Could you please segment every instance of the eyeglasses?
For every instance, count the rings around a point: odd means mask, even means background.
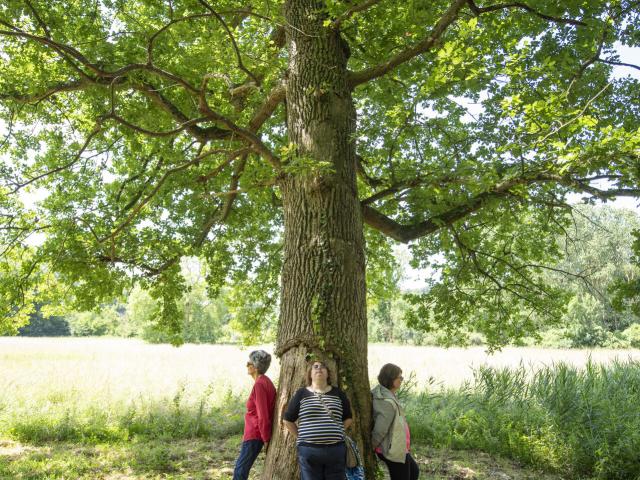
[[[397,377],[397,379],[401,380],[402,382],[404,378],[401,374],[400,376]]]
[[[253,363],[249,361],[249,362],[246,363],[247,368],[248,367],[253,366],[255,365]]]
[[[312,365],[312,369],[315,370],[327,369],[327,367],[323,364],[317,363]]]

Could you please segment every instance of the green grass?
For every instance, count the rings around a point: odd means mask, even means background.
[[[211,394],[211,389],[207,388],[196,402],[186,401],[181,389],[170,398],[150,399],[139,398],[128,402],[114,402],[84,401],[71,394],[67,396],[58,392],[54,399],[49,395],[0,410],[0,436],[33,444],[41,444],[49,442],[80,442],[85,443],[122,442],[140,437],[176,439],[207,438],[211,439],[222,438],[243,432],[244,399],[228,391],[214,403]]]
[[[214,441],[200,439],[169,441],[165,439],[139,439],[127,442],[114,442],[89,445],[79,443],[59,442],[36,446],[5,441],[0,443],[0,479],[6,480],[85,479],[149,479],[153,478],[174,479],[229,479],[242,437],[236,435],[222,440]],[[256,479],[262,464],[261,457],[251,478]]]
[[[46,340],[0,339],[0,385],[0,480],[50,480],[229,479],[241,440],[245,399],[251,384],[244,367],[247,351],[229,346],[187,346],[180,349],[120,340]],[[371,372],[377,371],[377,364],[390,359],[403,366],[406,378],[416,365],[416,385],[406,398],[415,455],[426,480],[467,479],[485,480],[640,479],[640,362],[610,361],[602,366],[587,362],[584,369],[561,363],[531,370],[509,360],[518,353],[514,350],[501,359],[512,367],[476,368],[474,380],[462,385],[438,383],[439,377],[424,390],[425,375],[449,369],[453,378],[469,367],[457,352],[460,361],[450,368],[452,352],[430,348],[373,346]],[[251,478],[257,479],[261,469],[261,458]],[[277,362],[269,374],[277,379]],[[467,358],[477,359],[477,351],[470,351]],[[445,358],[435,365],[441,351]]]
[[[590,364],[583,370],[562,363],[531,372],[521,366],[515,369],[480,368],[476,373],[475,381],[461,388],[423,393],[410,399],[408,413],[414,438],[431,445],[456,449],[473,449],[506,456],[540,469],[559,473],[568,478],[587,478],[625,480],[640,479],[640,363],[635,361],[617,361],[605,366]]]
[[[234,463],[241,440],[241,435],[234,435],[225,439],[215,441],[200,439],[170,441],[150,439],[88,445],[68,442],[57,442],[36,446],[8,441],[0,441],[0,480],[91,480],[102,479],[115,480],[172,479],[211,480],[230,480]],[[413,452],[421,470],[421,480],[563,480],[558,476],[524,468],[515,462],[497,456],[475,451],[454,451],[447,449],[436,449],[417,444]],[[258,480],[263,467],[264,456],[260,454],[250,476],[250,480]]]

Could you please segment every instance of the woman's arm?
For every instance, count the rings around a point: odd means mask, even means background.
[[[394,419],[395,413],[394,406],[387,402],[379,402],[376,409],[374,409],[374,426],[372,434],[372,444],[374,448],[378,447],[389,432]]]
[[[283,420],[283,422],[286,428],[294,438],[295,439],[297,438],[298,434],[298,430],[297,425],[296,423],[285,420]]]
[[[284,413],[283,414],[283,418],[282,420],[286,428],[295,439],[298,435],[298,428],[296,422],[299,416],[300,403],[303,393],[303,389],[299,389],[294,395],[291,400],[288,404]]]
[[[341,400],[343,413],[342,417],[344,428],[345,430],[351,426],[353,422],[351,406],[349,401],[345,393],[340,390],[339,392],[339,396]]]
[[[257,382],[254,386],[256,411],[258,422],[258,429],[261,438],[265,444],[265,449],[266,449],[271,438],[273,413],[273,409],[269,408],[269,404],[273,405],[273,397],[275,397],[275,391],[269,389],[262,383]]]

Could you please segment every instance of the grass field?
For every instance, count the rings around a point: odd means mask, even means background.
[[[241,440],[243,404],[251,383],[244,366],[250,348],[221,345],[188,345],[178,348],[165,345],[150,345],[134,340],[60,338],[0,338],[0,479],[113,479],[182,478],[227,479]],[[607,364],[616,359],[640,359],[640,351],[574,351],[525,348],[510,348],[488,357],[481,348],[455,349],[369,345],[370,376],[374,378],[381,364],[391,361],[402,367],[406,377],[413,372],[417,391],[438,396],[437,392],[453,391],[473,378],[473,369],[483,365],[498,367],[531,367],[528,372],[560,362],[582,368],[589,361]],[[416,435],[415,450],[425,479],[549,479],[564,478],[527,469],[498,455],[450,450],[447,442],[423,441]],[[279,373],[276,360],[269,373],[274,380]],[[483,447],[483,443],[461,442],[462,446]],[[419,413],[425,406],[414,402],[412,411]],[[416,422],[416,431],[427,431],[431,426],[424,427]],[[423,397],[434,406],[433,398]],[[255,471],[260,472],[260,461]]]
[[[151,345],[138,340],[91,338],[55,338],[0,337],[0,392],[12,391],[19,396],[38,396],[45,392],[51,394],[56,391],[76,394],[85,397],[90,394],[102,399],[129,399],[141,396],[155,398],[174,394],[183,387],[186,396],[199,395],[206,386],[215,385],[215,394],[226,394],[229,390],[240,393],[250,388],[251,382],[246,375],[246,358],[251,349],[262,348],[271,351],[271,346],[243,347],[228,345],[185,345],[177,348],[167,345]],[[607,363],[615,359],[640,359],[640,350],[572,350],[529,348],[508,348],[488,356],[482,347],[445,349],[436,347],[423,347],[371,344],[368,351],[370,376],[373,381],[383,363],[392,362],[398,364],[407,375],[414,371],[418,388],[426,385],[431,377],[438,386],[455,387],[473,378],[473,369],[483,365],[498,367],[525,365],[535,367],[561,362],[583,367],[590,357],[594,363]],[[269,374],[271,378],[278,379],[279,362],[274,358]]]

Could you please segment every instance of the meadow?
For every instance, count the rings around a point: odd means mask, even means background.
[[[244,400],[252,384],[244,367],[250,347],[223,345],[150,345],[136,340],[71,338],[0,338],[0,479],[57,479],[228,478],[241,440]],[[634,478],[640,471],[635,453],[640,447],[640,415],[636,400],[640,389],[640,350],[568,350],[509,348],[488,356],[482,348],[449,349],[371,344],[369,348],[369,364],[372,381],[380,366],[390,360],[402,366],[410,388],[404,392],[417,456],[426,478],[499,478],[503,479],[566,478]],[[279,366],[275,360],[269,374],[277,379]]]

